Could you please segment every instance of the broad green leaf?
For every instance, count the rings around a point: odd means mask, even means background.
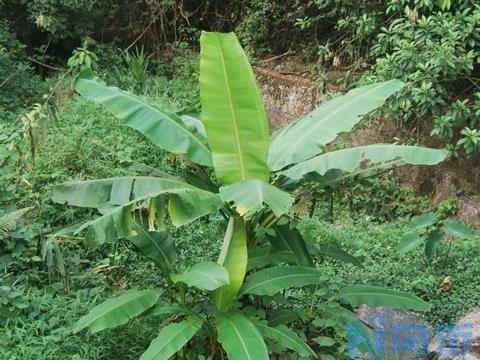
[[[277,265],[285,263],[297,263],[297,256],[293,253],[287,250],[279,251],[280,252],[261,254],[250,254],[248,261],[247,271],[255,268],[259,268],[264,267],[268,265]]]
[[[329,347],[334,345],[335,344],[335,340],[332,338],[323,336],[319,336],[314,338],[315,342],[316,342],[321,346]]]
[[[314,268],[297,266],[279,266],[258,271],[251,274],[246,277],[245,282],[240,292],[242,294],[266,295],[271,296],[285,289],[310,285],[325,283],[326,279],[322,275],[322,271]]]
[[[198,188],[212,192],[217,193],[219,192],[219,187],[210,176],[209,174],[198,168],[192,168],[191,170],[187,170],[183,175],[186,182]]]
[[[54,202],[76,206],[83,207],[97,208],[106,203],[113,205],[123,205],[136,198],[151,194],[157,194],[167,192],[168,190],[191,189],[195,189],[191,185],[179,180],[154,177],[133,176],[129,177],[121,177],[84,181],[70,181],[53,187],[53,193],[52,198]]]
[[[160,294],[157,290],[150,289],[148,290],[130,290],[119,296],[108,300],[95,307],[85,316],[79,319],[72,330],[76,333],[87,327],[93,333],[109,328],[115,327],[126,323],[132,318],[139,315],[146,310],[152,307],[159,298]]]
[[[158,267],[164,271],[167,271],[176,260],[176,253],[172,238],[168,232],[149,232],[141,228],[137,229],[138,234],[127,238],[130,242],[134,244],[142,254],[153,261]]]
[[[187,224],[196,219],[214,212],[224,205],[223,203],[218,195],[205,190],[195,189],[196,190],[176,191],[170,192],[168,196],[168,212],[173,225],[179,227]]]
[[[273,326],[282,325],[287,325],[296,321],[299,319],[299,315],[296,311],[295,309],[285,309],[279,308],[281,309],[274,309],[271,311],[269,311],[270,318],[268,319],[269,325]]]
[[[323,176],[330,170],[338,169],[349,173],[359,169],[355,174],[380,168],[384,168],[408,164],[413,165],[434,165],[444,160],[447,156],[447,151],[415,146],[410,146],[386,144],[375,144],[334,151],[317,156],[296,165],[279,173],[293,180],[298,180],[308,174],[313,173]]]
[[[322,152],[324,146],[334,140],[339,133],[349,131],[361,120],[362,116],[383,105],[384,101],[394,93],[403,88],[404,84],[398,80],[389,81],[360,87],[352,90],[345,94],[324,103],[314,110],[273,134],[271,143],[268,163],[271,171],[278,171],[289,165],[302,162]]]
[[[269,338],[274,340],[281,346],[292,350],[296,352],[301,356],[307,358],[316,357],[315,352],[294,332],[288,328],[284,325],[280,325],[276,327],[270,327],[260,322],[256,322],[255,325],[260,332],[264,338]]]
[[[114,242],[115,240],[125,238],[136,235],[137,233],[134,229],[135,227],[133,218],[134,214],[135,202],[132,202],[125,205],[116,207],[112,210],[105,213],[101,216],[97,218],[87,222],[78,229],[75,234],[77,234],[88,228],[85,238],[87,242],[90,246],[95,247],[107,242]]]
[[[439,231],[434,231],[430,233],[429,233],[427,237],[427,240],[425,246],[425,255],[428,259],[432,259],[434,256],[437,248],[439,244],[442,240],[443,238],[443,234]]]
[[[195,188],[185,183],[170,179],[150,177],[134,177],[130,178],[117,178],[80,182],[71,182],[54,187],[53,201],[79,206],[94,207],[111,202],[112,197],[117,200],[122,198],[122,204],[116,206],[112,205],[104,209],[101,216],[86,223],[78,229],[77,233],[89,227],[86,238],[94,247],[107,242],[112,242],[120,238],[136,235],[136,230],[134,225],[133,212],[138,206],[145,203],[156,204],[153,208],[149,206],[149,229],[154,231],[155,216],[160,215],[162,223],[165,215],[165,209],[157,208],[162,204],[168,207],[171,221],[177,227],[184,225],[216,210],[224,204],[217,194]],[[160,201],[162,197],[168,195],[168,201]],[[126,182],[130,183],[129,187],[124,186]]]
[[[201,47],[200,62],[200,96],[202,108],[202,120],[207,132],[208,143],[212,152],[213,165],[217,176],[223,184],[227,185],[250,179],[257,179],[267,182],[269,177],[269,171],[267,164],[269,137],[267,120],[264,108],[252,69],[244,52],[234,33],[224,33],[202,32],[200,40]]]
[[[172,273],[170,276],[171,280],[175,283],[182,282],[190,286],[196,287],[203,290],[214,290],[220,287],[220,286],[229,284],[229,274],[225,268],[217,263],[208,262],[204,262],[195,265],[189,269],[179,274]]]
[[[419,311],[427,311],[431,308],[428,303],[416,296],[405,292],[387,289],[380,287],[361,285],[354,285],[343,288],[339,293],[339,297],[344,299],[351,303],[354,306],[366,304],[372,307],[377,307],[381,306],[393,308],[407,309]]]
[[[165,303],[167,304],[159,304],[154,306],[148,313],[149,316],[172,315],[180,315],[178,314],[187,315],[193,315],[193,312],[189,309],[183,305],[179,304],[171,304]]]
[[[213,300],[217,309],[221,311],[227,311],[231,306],[238,292],[242,285],[245,275],[247,266],[248,256],[246,238],[246,226],[244,220],[239,217],[232,217],[229,221],[219,257],[218,263],[227,269],[229,275],[230,283],[219,288],[213,294]]]
[[[77,232],[79,232],[86,228],[89,229],[86,236],[87,241],[93,246],[97,246],[106,242],[112,242],[118,239],[130,236],[136,235],[136,231],[133,224],[133,211],[137,204],[162,195],[164,192],[159,193],[153,193],[136,199],[124,205],[116,207],[99,217],[84,224]],[[183,190],[170,190],[171,197],[168,203],[170,217],[173,225],[179,227],[215,211],[222,206],[222,202],[216,194],[197,189],[187,189]],[[189,207],[185,206],[181,203],[184,198]],[[194,199],[199,201],[189,201],[189,199]],[[172,195],[173,191],[178,193]]]
[[[179,115],[159,107],[150,105],[138,97],[114,87],[108,87],[99,79],[95,77],[90,73],[84,72],[74,81],[75,90],[83,96],[105,106],[117,117],[125,121],[127,125],[142,133],[154,144],[160,148],[175,153],[182,153],[201,165],[211,165],[211,155],[204,136],[193,127],[186,125]]]
[[[425,240],[425,236],[421,233],[417,232],[412,232],[407,234],[400,240],[400,241],[397,247],[397,252],[401,254],[404,254],[411,251],[415,249],[419,246],[424,243]]]
[[[328,256],[346,263],[349,263],[358,267],[363,268],[365,268],[364,267],[360,260],[335,245],[322,245],[319,250],[322,255]]]
[[[424,228],[433,225],[437,220],[437,215],[434,213],[424,213],[412,219],[409,225],[411,228],[416,229]]]
[[[199,114],[183,113],[179,113],[181,114],[178,114],[181,118],[183,122],[189,130],[193,130],[199,133],[205,138],[206,138],[206,131],[204,126],[200,118]]]
[[[218,317],[217,330],[218,328],[218,339],[226,353],[227,353],[228,359],[257,360],[269,360],[267,348],[261,335],[253,323],[243,315],[237,312],[233,313],[220,314]]]
[[[248,218],[252,216],[263,208],[264,204],[268,205],[277,218],[279,217],[287,212],[287,211],[293,203],[294,199],[290,194],[279,189],[269,184],[259,180],[247,180],[243,182],[225,186],[220,188],[220,195],[224,202],[233,203],[237,212],[243,217]]]
[[[157,338],[153,340],[145,353],[141,356],[140,360],[168,360],[186,345],[195,334],[199,331],[203,324],[203,320],[196,316],[192,316],[178,323],[170,324],[164,327],[160,332]]]
[[[465,224],[457,220],[449,219],[443,221],[443,230],[449,234],[453,236],[457,237],[461,239],[465,239],[473,235],[473,233],[471,229]]]
[[[274,236],[268,236],[268,239],[272,246],[275,251],[283,251],[287,250],[293,253],[297,256],[299,265],[313,267],[314,265],[311,255],[307,248],[305,241],[300,233],[296,228],[291,228],[288,224],[284,225],[276,225],[272,228],[276,231]]]

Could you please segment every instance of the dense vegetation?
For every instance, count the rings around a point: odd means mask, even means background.
[[[323,81],[329,78],[330,70],[341,70],[346,81],[359,80],[369,82],[397,78],[407,82],[407,87],[389,104],[388,117],[416,127],[441,139],[454,156],[476,157],[480,152],[480,135],[477,118],[480,112],[480,100],[478,80],[480,49],[479,27],[480,11],[475,1],[426,0],[348,1],[343,0],[274,2],[270,1],[234,1],[176,2],[168,0],[144,1],[60,1],[54,4],[44,0],[28,1],[5,1],[1,7],[2,13],[10,22],[2,26],[3,31],[10,28],[37,59],[55,62],[59,55],[65,57],[87,36],[102,42],[108,41],[122,47],[129,47],[138,39],[153,51],[172,43],[185,42],[195,45],[201,29],[219,31],[234,30],[252,56],[290,52],[316,64],[313,68],[314,76]]]
[[[364,115],[380,107],[385,118],[442,139],[451,156],[475,160],[480,151],[478,76],[480,9],[473,1],[413,1],[391,0],[372,5],[373,1],[233,1],[183,2],[165,1],[5,1],[0,1],[0,297],[0,346],[2,359],[80,359],[167,359],[174,355],[182,359],[267,358],[267,352],[295,358],[321,355],[321,359],[347,359],[353,346],[377,356],[366,325],[356,320],[355,310],[360,303],[421,311],[431,324],[451,322],[478,306],[478,238],[467,225],[455,220],[456,206],[451,200],[435,205],[398,184],[386,169],[403,164],[435,165],[445,159],[446,151],[399,144],[347,148],[341,139],[329,146],[339,133],[351,131]],[[341,86],[354,89],[333,99],[271,136],[249,61],[287,53],[310,64],[309,73],[322,84],[333,70],[343,72]],[[200,30],[235,30],[248,58],[234,36],[203,32],[199,49]],[[453,278],[453,289],[441,289],[440,284],[447,277]]]

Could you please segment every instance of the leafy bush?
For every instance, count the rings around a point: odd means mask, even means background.
[[[399,253],[404,254],[413,250],[420,246],[424,246],[425,256],[428,260],[432,260],[438,253],[437,249],[442,241],[448,240],[449,244],[445,257],[444,264],[447,262],[453,243],[459,240],[465,240],[471,238],[473,233],[467,225],[457,220],[446,218],[440,214],[429,212],[414,218],[409,224],[411,231],[405,235],[399,243],[397,248]]]
[[[150,55],[146,55],[143,48],[139,51],[138,47],[134,52],[126,52],[123,56],[125,69],[114,68],[113,77],[120,83],[122,88],[132,89],[135,92],[141,94],[145,94],[149,86],[149,79]]]
[[[74,50],[72,56],[67,60],[67,65],[71,72],[75,75],[82,71],[87,70],[93,71],[97,70],[98,56],[97,58],[96,54],[88,49],[89,43],[85,40],[83,46]]]
[[[34,102],[40,100],[41,96],[46,90],[46,86],[25,61],[25,46],[18,41],[12,34],[8,32],[8,24],[4,22],[0,22],[0,118],[0,122],[13,120],[19,113],[23,111]]]
[[[395,80],[356,89],[329,102],[269,137],[266,116],[250,65],[234,34],[204,33],[201,38],[200,87],[203,121],[189,115],[177,114],[158,106],[152,106],[128,93],[106,85],[87,70],[75,80],[75,88],[81,94],[104,105],[160,148],[175,154],[176,161],[183,161],[187,168],[185,181],[159,170],[152,169],[151,175],[65,183],[54,188],[53,197],[55,202],[100,210],[100,216],[79,226],[76,233],[88,228],[86,239],[93,247],[125,238],[156,265],[168,284],[166,293],[157,289],[131,290],[96,307],[76,324],[75,331],[88,328],[93,332],[121,325],[144,312],[148,316],[182,314],[180,323],[167,320],[157,339],[153,340],[142,358],[168,358],[182,349],[203,326],[210,350],[201,354],[213,356],[219,351],[217,340],[229,358],[269,358],[264,338],[273,340],[280,345],[280,353],[285,347],[307,357],[314,353],[297,334],[285,326],[269,324],[265,313],[247,304],[269,301],[265,296],[272,296],[286,289],[322,283],[322,279],[289,211],[295,199],[286,189],[296,187],[308,175],[315,176],[320,184],[338,183],[353,173],[363,173],[379,164],[386,167],[402,163],[433,165],[445,159],[445,152],[413,146],[375,145],[322,153],[326,144],[334,140],[339,132],[351,130],[363,115],[382,105],[385,99],[404,85]],[[180,227],[216,211],[228,222],[218,262],[201,262],[183,271],[176,261],[175,245],[167,230],[170,225]],[[411,295],[374,287],[354,286],[341,289],[337,297],[355,306],[365,301],[364,292],[371,303],[426,310],[427,304]],[[313,294],[311,310],[298,320],[322,314],[326,304],[317,297],[325,293]],[[343,314],[337,321],[351,321],[355,316],[337,303],[336,309]],[[215,310],[204,309],[205,300],[210,297]],[[168,346],[164,338],[175,334],[176,341]],[[194,288],[202,290],[207,297],[198,295]],[[307,335],[314,330],[307,326]],[[161,298],[169,297],[166,305]],[[292,266],[272,266],[287,263]],[[270,173],[274,174],[270,185]]]
[[[405,8],[405,14],[383,27],[371,48],[370,56],[376,60],[372,75],[368,79],[377,80],[393,76],[401,78],[408,83],[406,89],[391,105],[389,114],[395,119],[406,121],[415,121],[419,127],[422,119],[434,118],[431,134],[454,144],[459,137],[457,148],[471,157],[478,156],[478,134],[476,134],[478,105],[478,89],[475,85],[479,68],[478,63],[480,56],[480,39],[478,35],[480,28],[480,8],[469,1],[462,1],[435,10],[435,4],[427,4],[414,9]]]

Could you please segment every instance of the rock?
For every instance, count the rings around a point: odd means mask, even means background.
[[[323,94],[319,91],[314,82],[306,78],[296,75],[286,74],[273,69],[254,67],[256,73],[269,121],[271,126],[271,130],[275,130],[284,126],[292,121],[314,109],[323,101]]]
[[[480,229],[480,201],[473,197],[462,197],[458,199],[458,211],[457,215],[460,220],[470,225],[476,229]]]
[[[475,310],[458,321],[456,325],[439,331],[429,345],[429,355],[428,359],[433,360],[480,360],[480,310]]]
[[[380,307],[372,308],[365,305],[359,308],[357,312],[358,317],[367,324],[372,327],[372,333],[377,350],[380,355],[390,356],[404,360],[414,360],[425,359],[431,329],[427,322],[419,316],[413,313],[406,311]]]
[[[374,118],[370,120],[363,123],[353,132],[349,134],[351,146],[353,147],[362,146],[368,145],[376,143],[391,143],[395,142],[395,137],[400,136],[400,132],[397,128],[395,123],[381,118]]]
[[[456,178],[456,174],[449,172],[443,174],[441,179],[436,183],[435,188],[435,194],[432,201],[436,205],[445,200],[454,199],[458,198],[457,197],[457,190],[459,186]]]
[[[480,360],[480,356],[467,353],[468,354],[456,356],[454,358],[450,358],[448,359],[455,360]],[[444,359],[434,355],[435,356],[428,355],[430,356],[426,359],[429,360],[433,360]]]
[[[461,355],[454,358],[453,360],[479,360],[480,358],[479,356],[468,354],[464,355]]]

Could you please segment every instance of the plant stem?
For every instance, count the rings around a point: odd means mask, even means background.
[[[309,212],[309,218],[312,218],[314,214],[318,199],[317,197],[314,197],[312,201],[312,202]]]
[[[334,218],[333,212],[334,202],[333,191],[331,191],[329,192],[330,204],[329,208],[330,222],[332,222],[333,224]]]
[[[269,222],[276,217],[275,216],[273,213],[270,213],[262,222],[260,225],[262,228],[268,228],[266,227]]]

